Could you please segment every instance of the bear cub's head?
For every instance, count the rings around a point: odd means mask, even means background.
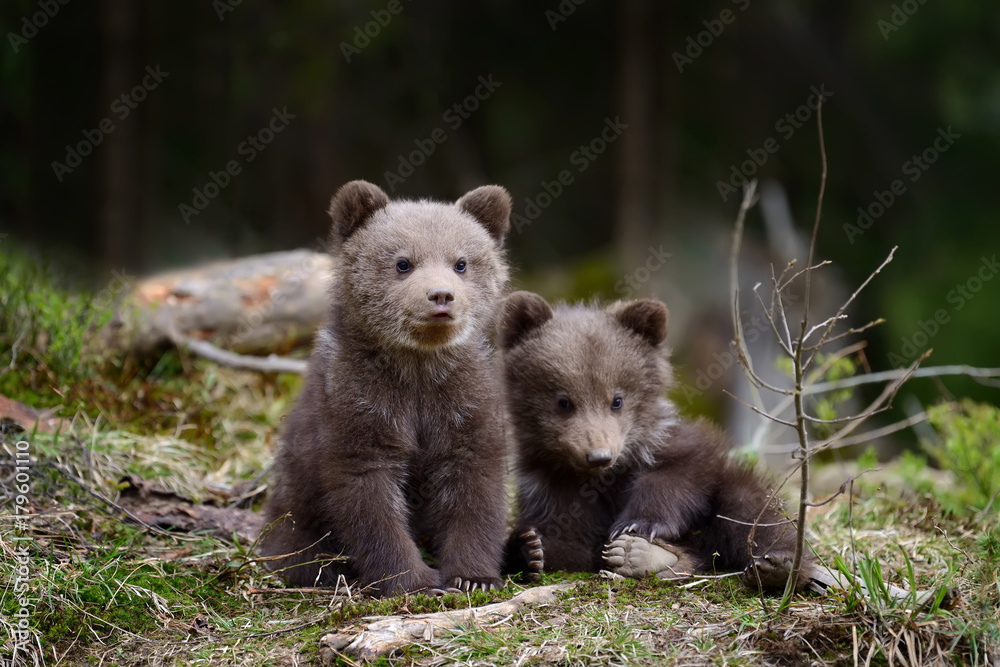
[[[347,183],[333,197],[328,211],[333,221],[331,237],[340,259],[333,295],[335,309],[380,347],[434,350],[460,345],[476,334],[490,331],[509,275],[501,246],[508,230],[512,199],[501,186],[484,186],[468,192],[455,203],[402,200],[390,201],[385,192],[374,184],[360,180]]]
[[[650,436],[662,432],[662,420],[672,418],[673,408],[663,397],[672,377],[665,355],[668,313],[664,303],[649,299],[615,303],[605,308],[581,305],[551,307],[541,296],[528,292],[515,292],[506,299],[501,317],[500,346],[503,351],[506,399],[518,443],[521,464],[568,470],[578,474],[594,474],[617,465],[628,466],[637,460],[649,460]]]

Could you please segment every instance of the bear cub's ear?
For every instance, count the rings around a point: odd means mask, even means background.
[[[527,291],[518,291],[512,293],[506,298],[501,317],[499,333],[499,344],[501,349],[509,350],[522,340],[524,336],[532,330],[542,325],[553,317],[553,310],[543,297]]]
[[[623,304],[617,304],[610,309],[611,313],[621,325],[639,335],[653,346],[658,346],[664,342],[667,334],[668,312],[667,307],[662,302],[652,299],[641,299]]]
[[[510,227],[509,219],[512,207],[511,197],[503,187],[495,185],[487,185],[475,189],[467,193],[457,201],[457,206],[480,222],[497,242],[501,244]]]
[[[332,198],[328,211],[333,223],[332,235],[339,235],[341,242],[347,239],[359,228],[377,211],[387,206],[389,202],[388,197],[384,191],[376,185],[363,180],[356,180],[343,185]]]

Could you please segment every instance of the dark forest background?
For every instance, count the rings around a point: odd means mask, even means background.
[[[397,196],[451,199],[482,183],[499,183],[511,190],[516,213],[530,220],[508,239],[516,286],[536,289],[552,299],[657,294],[672,308],[671,340],[691,381],[728,342],[728,249],[739,194],[719,195],[735,168],[760,178],[771,203],[751,213],[744,259],[749,285],[800,252],[813,219],[820,169],[815,113],[807,106],[816,89],[828,93],[823,112],[830,171],[817,255],[834,261],[827,283],[831,295],[851,292],[898,243],[896,259],[863,296],[851,317],[856,325],[882,315],[889,323],[869,336],[868,360],[875,371],[896,365],[889,355],[934,347],[933,364],[998,365],[996,312],[1000,288],[992,263],[1000,239],[996,171],[1000,140],[1000,7],[990,1],[726,0],[708,3],[618,2],[342,2],[225,0],[186,2],[7,0],[0,11],[0,229],[5,247],[49,257],[96,289],[115,271],[139,274],[221,258],[296,247],[320,247],[328,229],[327,202],[338,186],[357,177],[371,180]],[[951,392],[995,399],[995,391],[960,378],[922,385],[924,398]],[[202,210],[186,219],[181,204],[190,206],[231,160],[240,168]],[[272,123],[277,109],[281,131],[250,160],[245,141]],[[620,131],[593,160],[581,154],[616,118]],[[657,271],[641,272],[652,250],[671,254]],[[935,163],[914,168],[913,158],[930,149]],[[386,176],[401,173],[401,159],[414,168],[401,182]],[[121,97],[146,84],[131,108]],[[622,288],[625,276],[641,280],[637,290]],[[573,182],[554,187],[564,169]],[[859,206],[873,217],[859,226]]]

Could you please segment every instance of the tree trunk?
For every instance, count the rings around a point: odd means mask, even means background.
[[[142,56],[144,3],[127,0],[102,0],[100,18],[103,47],[102,77],[98,121],[108,116],[114,124],[114,130],[105,137],[98,156],[98,217],[104,264],[110,269],[138,270],[142,267],[145,249],[143,236],[146,225],[147,196],[145,172],[146,164],[141,118],[145,115],[143,104],[137,104],[123,120],[117,114],[108,115],[112,101],[128,93],[142,80],[143,64]]]

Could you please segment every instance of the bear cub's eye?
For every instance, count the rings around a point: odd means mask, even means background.
[[[557,405],[560,411],[564,412],[568,412],[573,408],[572,403],[568,397],[564,396],[557,399]]]
[[[611,409],[615,411],[620,410],[623,405],[623,400],[620,395],[616,395],[613,400],[611,404]]]
[[[454,265],[454,270],[459,273],[465,273],[467,265],[465,259],[459,261]]]
[[[404,273],[408,272],[412,269],[412,265],[405,259],[399,259],[396,264],[396,269],[398,273]]]

